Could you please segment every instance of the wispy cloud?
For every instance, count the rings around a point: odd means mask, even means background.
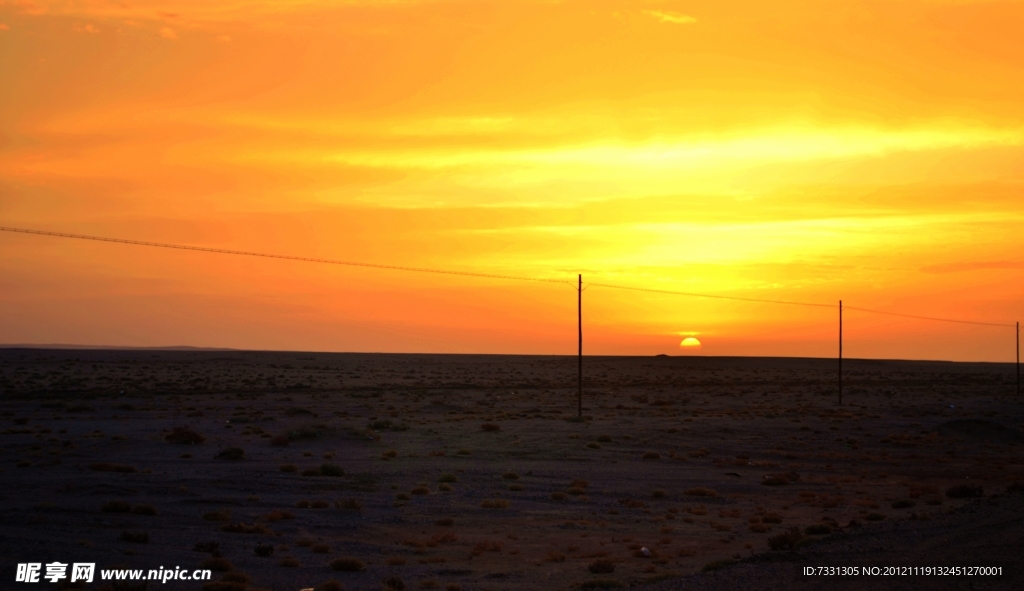
[[[922,272],[933,274],[940,274],[971,271],[999,269],[1024,269],[1024,262],[1008,261],[984,261],[978,262],[953,263],[927,266],[921,268]]]
[[[692,24],[697,22],[696,18],[692,16],[680,13],[667,11],[649,10],[645,10],[644,13],[662,22],[677,24]]]

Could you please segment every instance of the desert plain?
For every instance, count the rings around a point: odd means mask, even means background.
[[[846,359],[841,406],[835,359],[688,357],[585,357],[582,417],[577,416],[577,359],[559,356],[352,354],[182,350],[5,349],[0,350],[0,563],[3,589],[55,588],[51,583],[14,583],[16,563],[93,562],[100,568],[213,570],[212,580],[126,585],[100,581],[76,587],[90,589],[321,590],[444,589],[448,591],[602,589],[1021,589],[1024,533],[1024,399],[1017,397],[1013,364]],[[1001,566],[1000,576],[813,577],[802,574],[805,566]]]

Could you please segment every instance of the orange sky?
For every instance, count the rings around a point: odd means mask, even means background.
[[[1024,2],[970,0],[644,1],[470,0],[62,1],[0,0],[0,225],[359,261],[572,279],[747,297],[824,302],[989,322],[1014,322],[1024,314]],[[0,234],[0,342],[212,346],[306,350],[575,353],[575,293],[572,287],[366,270]],[[705,355],[835,355],[836,311],[593,289],[584,292],[588,353],[611,354],[677,353],[684,334],[697,334]],[[846,353],[851,356],[1011,361],[1014,331],[850,313],[846,317]]]

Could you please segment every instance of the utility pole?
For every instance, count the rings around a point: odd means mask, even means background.
[[[1016,324],[1016,393],[1019,398],[1020,392],[1020,325],[1019,320]]]
[[[582,359],[583,347],[582,314],[582,276],[580,273],[578,276],[578,417],[582,418],[582,407],[583,377]]]
[[[839,346],[838,369],[838,385],[839,389],[838,394],[838,400],[840,407],[842,404],[842,344],[843,346],[842,337],[842,299],[839,302]]]

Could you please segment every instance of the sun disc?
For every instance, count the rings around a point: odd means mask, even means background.
[[[701,342],[697,338],[693,337],[687,337],[680,342],[680,347],[685,348],[701,348],[702,346]]]

